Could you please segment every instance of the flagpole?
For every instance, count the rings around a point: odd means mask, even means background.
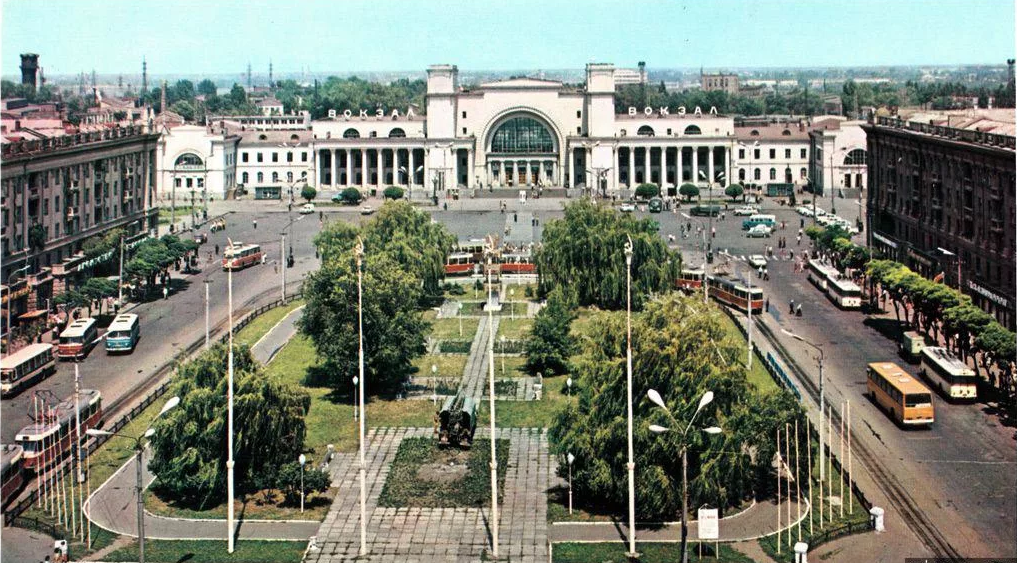
[[[827,438],[828,436],[827,445],[830,451],[827,457],[829,465],[829,470],[827,471],[828,481],[828,494],[832,497],[833,490],[832,481],[833,466],[832,457],[832,433],[833,429],[832,420],[832,404],[828,408],[827,426],[828,428]],[[828,519],[832,524],[833,514],[833,502],[828,502]]]
[[[853,512],[853,490],[851,486],[852,466],[851,430],[851,420],[850,401],[846,401],[847,430],[847,436],[848,472],[848,478],[849,486],[848,490],[849,502],[849,514]]]
[[[792,474],[791,476],[790,466],[788,466],[788,474],[787,489],[788,503],[786,504],[787,514],[788,533],[786,535],[789,548],[792,542],[791,533],[791,528],[792,524],[791,519],[791,494],[790,487]],[[790,424],[785,422],[785,447],[786,459],[790,461]]]
[[[781,529],[780,525],[781,507],[781,498],[780,475],[782,464],[780,448],[780,432],[778,426],[776,434],[777,464],[777,537],[777,555],[781,554]]]
[[[813,478],[813,468],[811,452],[811,424],[809,418],[806,416],[805,420],[806,426],[807,448],[806,446],[808,460],[809,474],[808,486],[809,504],[809,515],[810,519],[809,526],[809,535],[813,536],[814,505],[813,507],[813,490],[812,486]]]
[[[841,503],[840,502],[839,514],[842,519],[844,515],[843,507],[844,487],[844,478],[845,476],[843,471],[844,467],[844,417],[841,417],[840,424],[840,438],[839,442],[840,446],[840,458],[842,471],[839,479],[840,483],[840,488],[839,488]]]
[[[801,530],[801,523],[802,519],[801,514],[801,499],[800,497],[801,491],[799,475],[800,467],[798,427],[798,420],[796,417],[795,422],[795,479],[796,487],[798,540],[800,542],[802,541]]]

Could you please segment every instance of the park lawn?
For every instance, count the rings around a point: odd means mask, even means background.
[[[776,382],[767,370],[763,358],[758,354],[758,346],[754,352],[752,367],[748,371],[747,378],[755,387],[760,394],[778,390],[779,388]],[[747,339],[740,329],[727,314],[718,315],[726,331],[739,345],[744,350],[747,345]],[[740,361],[744,362],[744,354],[742,354]]]
[[[533,319],[521,318],[512,319],[503,317],[499,322],[498,331],[496,336],[496,340],[502,337],[512,340],[524,340],[528,338],[533,324]]]
[[[640,556],[632,560],[625,556],[628,545],[621,541],[596,543],[564,543],[554,544],[552,563],[624,563],[629,562],[652,563],[670,563],[681,560],[680,543],[676,542],[661,543],[639,542],[637,546]],[[689,561],[696,562],[700,561],[707,562],[721,561],[725,563],[753,563],[752,559],[724,544],[720,544],[719,560],[713,553],[714,543],[703,543],[703,557],[700,559],[697,541],[690,539],[688,545]]]
[[[553,377],[544,377],[543,395],[541,401],[496,401],[496,422],[498,427],[533,428],[546,428],[550,426],[557,413],[568,400],[565,383],[568,376],[561,375]],[[478,421],[478,426],[486,426],[490,424],[488,401],[484,400],[481,405]]]
[[[476,333],[479,322],[479,318],[454,318],[434,319],[430,320],[431,324],[431,329],[430,336],[435,339],[462,339],[471,340]],[[463,331],[460,334],[460,325]]]
[[[495,378],[505,378],[528,377],[529,375],[525,367],[526,357],[517,355],[504,355],[495,353]]]
[[[158,219],[159,224],[168,224],[170,221],[173,214],[171,207],[160,207]],[[189,218],[191,213],[191,206],[176,206],[175,217],[178,221],[180,220]]]
[[[235,343],[252,346],[256,343],[278,323],[292,311],[306,303],[302,300],[295,300],[285,305],[274,308],[262,314],[253,320],[241,330],[236,333],[234,339]]]
[[[227,554],[224,540],[146,540],[145,545],[146,560],[155,563],[176,563],[184,561],[191,563],[217,563],[224,562],[249,563],[296,563],[301,561],[307,545],[307,541],[287,541],[243,540],[236,542],[236,548],[233,554]],[[111,562],[128,562],[139,561],[137,541],[106,555],[103,560]]]
[[[331,489],[322,494],[310,494],[305,499],[305,511],[301,513],[298,505],[286,505],[282,493],[275,491],[260,491],[254,494],[245,494],[234,501],[235,512],[250,520],[300,520],[323,521],[333,501],[335,491]],[[180,506],[159,496],[157,492],[148,489],[145,495],[145,510],[153,514],[176,518],[206,519],[221,520],[227,518],[227,507],[225,503],[199,510],[185,506]]]
[[[436,366],[437,370],[433,377],[444,378],[460,378],[463,376],[468,356],[459,354],[426,354],[415,359],[412,364],[418,369],[416,377],[432,377],[432,366]]]

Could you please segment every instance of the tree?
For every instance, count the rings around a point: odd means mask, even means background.
[[[423,298],[429,298],[441,294],[441,283],[444,278],[444,264],[455,243],[455,237],[442,225],[432,221],[429,215],[417,209],[406,200],[386,201],[374,217],[363,226],[364,243],[367,247],[383,249],[405,269],[422,282]]]
[[[994,365],[1000,370],[1000,380],[997,384],[1007,395],[1012,417],[1014,413],[1015,392],[1014,377],[1014,363],[1017,359],[1017,344],[1014,333],[1006,329],[997,322],[991,321],[982,328],[975,339],[975,346],[982,351],[983,366],[988,370],[990,365]]]
[[[684,197],[685,197],[687,201],[691,201],[694,198],[698,198],[700,193],[699,188],[691,183],[685,183],[680,186],[679,190],[679,194]]]
[[[247,102],[247,97],[246,92],[240,84],[234,83],[234,84],[229,94],[229,98],[233,106],[235,107],[244,106]]]
[[[203,79],[197,86],[197,90],[198,94],[208,97],[216,95],[217,89],[215,83],[208,79]]]
[[[650,183],[644,183],[638,185],[635,190],[635,197],[639,199],[648,199],[659,196],[660,190],[658,185]]]
[[[569,300],[562,287],[558,287],[548,296],[547,305],[540,310],[534,318],[530,336],[526,342],[526,368],[532,374],[539,372],[549,376],[566,373],[566,363],[574,348],[574,341],[570,331],[571,323],[575,316],[570,306]]]
[[[567,287],[579,305],[594,305],[610,309],[624,308],[626,303],[626,266],[624,248],[630,237],[633,244],[632,271],[632,295],[633,307],[639,309],[650,293],[660,294],[672,290],[681,268],[681,256],[669,249],[657,231],[657,225],[649,219],[637,219],[585,199],[566,206],[564,218],[550,221],[544,230],[542,246],[536,251],[535,260],[539,275],[539,295],[548,295],[557,287]]]
[[[648,389],[657,389],[678,421],[688,421],[705,391],[712,390],[715,398],[700,414],[696,425],[719,425],[726,431],[717,437],[693,432],[689,438],[689,505],[695,507],[707,502],[723,508],[770,491],[775,447],[772,438],[777,429],[801,416],[802,409],[786,391],[755,395],[739,360],[744,350],[726,333],[718,307],[672,292],[647,304],[644,312],[633,319],[633,378],[636,503],[640,518],[672,518],[681,506],[681,472],[679,435],[671,433],[656,436],[647,429],[650,423],[672,426],[660,410],[646,399]],[[576,455],[572,466],[573,486],[580,498],[593,498],[612,507],[624,507],[627,495],[626,458],[626,321],[623,313],[595,312],[579,338],[579,351],[570,360],[570,371],[576,383],[578,402],[571,402],[558,412],[548,434],[552,450],[560,459],[559,472],[567,472],[566,453]]]
[[[302,188],[300,193],[301,197],[307,201],[307,202],[311,202],[315,198],[317,194],[317,190],[313,187],[309,185],[305,184]]]
[[[362,200],[362,196],[360,192],[357,188],[350,187],[345,189],[340,193],[340,197],[343,203],[349,205],[354,205],[358,203]]]
[[[100,314],[102,311],[102,304],[107,297],[111,297],[117,294],[118,290],[118,285],[115,281],[104,278],[97,277],[93,277],[88,279],[81,289],[81,293],[87,298],[89,302],[88,307],[90,316],[93,302],[99,302],[99,306]]]
[[[64,292],[54,297],[54,304],[65,306],[65,311],[72,311],[79,308],[90,307],[91,301],[89,297],[88,297],[79,290],[72,289]]]
[[[404,190],[397,186],[387,186],[383,192],[383,197],[386,199],[395,200],[399,200],[403,199],[404,195]]]
[[[731,198],[733,201],[740,197],[744,195],[744,189],[742,185],[738,183],[728,185],[725,189],[725,195]]]
[[[150,468],[157,477],[155,487],[190,505],[202,508],[222,502],[221,494],[226,488],[226,439],[228,346],[218,344],[177,369],[169,394],[180,397],[180,405],[157,421],[151,442],[152,450]],[[241,345],[234,348],[234,470],[240,491],[251,490],[256,476],[265,473],[275,474],[278,467],[296,458],[303,448],[306,431],[304,418],[310,406],[310,399],[306,391],[267,376],[253,358],[248,347]]]
[[[187,121],[192,121],[195,119],[196,111],[194,105],[191,101],[178,101],[172,104],[169,109],[178,114]]]
[[[363,277],[363,333],[366,392],[373,394],[398,393],[411,372],[413,359],[424,352],[424,334],[428,327],[417,309],[421,291],[421,279],[403,268],[382,246],[365,242]],[[310,336],[323,363],[315,383],[329,386],[341,396],[350,392],[352,376],[358,374],[358,351],[360,331],[358,325],[358,282],[354,256],[351,245],[345,250],[324,249],[322,268],[308,276],[304,293],[307,304],[300,322],[301,331]]]

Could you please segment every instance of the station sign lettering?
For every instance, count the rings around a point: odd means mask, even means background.
[[[370,117],[383,118],[387,116],[395,118],[402,115],[408,118],[412,118],[416,115],[412,107],[401,113],[397,108],[389,111],[382,108],[378,108],[373,111],[360,109],[360,110],[343,109],[345,110],[328,109],[327,116],[334,119],[340,116],[347,120],[352,119],[355,115],[361,119],[365,119]]]
[[[640,109],[631,105],[628,109],[629,116],[636,116],[640,113],[648,117],[655,113],[662,116],[670,116],[670,107],[666,106],[655,108],[648,106]],[[677,115],[683,116],[688,113],[686,106],[677,106],[676,111]],[[692,114],[696,116],[702,116],[703,112],[700,106],[695,106]],[[711,106],[708,112],[711,115],[718,115],[717,107]]]

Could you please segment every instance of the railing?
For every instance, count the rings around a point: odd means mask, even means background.
[[[171,385],[172,378],[169,378],[146,395],[144,399],[110,425],[106,426],[104,430],[115,433],[121,430],[150,405],[164,395]],[[3,511],[3,521],[5,526],[14,525],[20,520],[27,522],[36,522],[49,528],[39,530],[56,535],[54,526],[34,519],[22,518],[19,516],[32,505],[38,499],[38,488],[32,490],[23,498]],[[287,296],[285,300],[279,299],[255,309],[243,317],[234,327],[234,335],[264,312],[302,298],[302,290],[292,295]],[[84,456],[89,456],[113,436],[107,435],[103,435],[94,437],[82,446]],[[72,463],[63,461],[57,470],[62,475],[72,472]],[[220,343],[226,342],[229,335],[228,331],[218,339]],[[46,531],[51,529],[52,533]]]
[[[130,125],[130,126],[113,128],[35,140],[25,140],[3,144],[1,156],[8,157],[24,154],[35,153],[83,144],[127,138],[139,135],[147,134],[147,128],[139,125]]]
[[[904,120],[891,117],[877,117],[876,125],[908,130],[920,133],[978,144],[1001,147],[1011,149],[1017,149],[1017,140],[1014,136],[1002,135],[975,130],[963,129]]]

